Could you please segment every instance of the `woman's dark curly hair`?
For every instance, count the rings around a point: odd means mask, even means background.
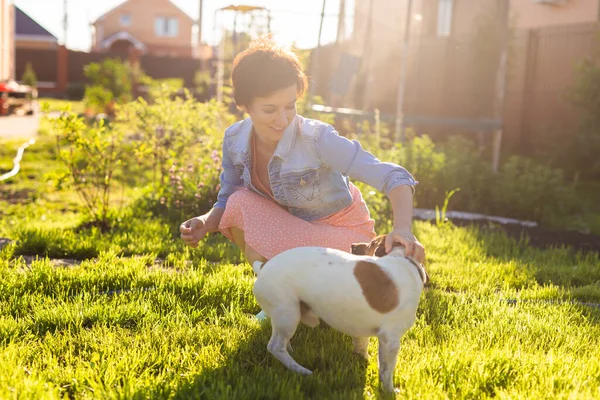
[[[247,49],[236,56],[233,63],[233,69],[231,75],[234,97],[237,106],[249,106],[255,97],[265,97],[278,90],[286,88],[296,84],[299,97],[307,89],[308,81],[297,55],[291,50],[277,44],[271,39],[263,38],[252,41]]]

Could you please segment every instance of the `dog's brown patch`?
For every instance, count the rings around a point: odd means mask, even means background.
[[[399,302],[399,295],[397,287],[388,275],[375,263],[364,261],[358,261],[354,269],[354,275],[361,287],[364,296],[371,308],[381,313],[386,313],[391,311],[396,308]]]

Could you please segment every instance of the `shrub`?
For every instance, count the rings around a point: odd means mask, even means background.
[[[513,156],[503,165],[491,188],[491,202],[492,210],[505,216],[548,222],[558,215],[566,215],[578,213],[580,206],[571,187],[567,185],[562,171],[533,161]]]
[[[96,113],[100,113],[105,111],[109,103],[113,101],[113,93],[105,87],[98,85],[91,86],[86,86],[84,95],[85,99],[86,107],[90,109]]]
[[[198,103],[186,89],[184,98],[174,95],[173,86],[161,85],[152,91],[149,101],[139,99],[124,106],[121,111],[119,121],[125,124],[138,135],[135,147],[135,154],[141,168],[149,172],[150,184],[146,204],[155,214],[168,217],[172,219],[207,211],[216,200],[220,170],[220,155],[224,130],[234,122],[234,116],[228,112],[225,106],[213,100],[206,103]]]
[[[52,130],[56,135],[56,139],[58,159],[68,168],[68,180],[78,194],[93,225],[97,226],[104,230],[110,228],[111,214],[109,209],[111,194],[117,169],[121,164],[126,155],[126,151],[123,145],[123,134],[119,129],[106,127],[102,119],[91,126],[87,125],[83,119],[68,111],[63,111],[59,117],[51,120]]]
[[[112,101],[121,104],[125,103],[131,100],[133,83],[134,78],[140,72],[134,70],[128,62],[124,62],[119,59],[106,59],[100,63],[90,63],[84,67],[84,72],[91,84],[86,88],[85,95],[85,103],[96,110],[104,111]]]
[[[184,167],[174,162],[169,170],[169,180],[168,184],[161,186],[157,193],[160,197],[158,203],[154,202],[154,211],[159,215],[166,216],[168,220],[179,222],[197,215],[203,214],[211,208],[216,201],[220,186],[221,160],[219,150],[206,148],[206,151],[193,162]]]
[[[488,161],[482,159],[474,144],[463,137],[451,137],[447,141],[436,146],[428,136],[416,137],[408,141],[405,146],[398,144],[388,149],[381,149],[371,134],[361,137],[362,145],[382,160],[397,163],[408,169],[418,181],[414,202],[417,207],[433,209],[444,204],[446,195],[455,189],[460,188],[453,196],[450,202],[450,209],[481,213],[538,221],[545,225],[554,225],[556,221],[577,215],[586,205],[583,200],[578,199],[572,186],[568,184],[561,170],[520,157],[511,157],[502,166],[498,174],[492,173]],[[389,230],[392,217],[392,209],[387,198],[363,183],[355,182],[363,194],[373,215],[377,215],[376,230]]]
[[[444,155],[444,161],[437,183],[439,189],[435,198],[435,205],[440,204],[443,200],[440,195],[456,188],[461,188],[452,198],[452,207],[458,209],[482,212],[489,212],[487,205],[494,177],[489,163],[482,159],[474,143],[463,137],[457,136],[448,139],[440,148]],[[433,206],[430,201],[429,207]]]
[[[27,62],[21,79],[23,84],[28,86],[35,87],[37,86],[37,77],[33,68],[30,62]]]

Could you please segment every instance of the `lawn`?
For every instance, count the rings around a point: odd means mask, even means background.
[[[350,338],[324,326],[315,329],[301,326],[292,342],[295,360],[315,372],[310,378],[290,373],[265,350],[270,333],[269,323],[259,324],[252,316],[260,310],[252,294],[253,273],[236,248],[214,234],[198,249],[186,248],[178,239],[175,225],[126,207],[116,227],[108,233],[83,224],[74,192],[55,189],[51,184],[62,168],[54,159],[52,137],[43,137],[25,154],[20,175],[0,185],[0,236],[15,240],[0,251],[0,399],[96,398],[101,399],[314,399],[384,398],[377,383],[376,339],[371,341],[369,363],[352,354]],[[433,284],[422,295],[415,326],[403,337],[394,381],[403,398],[600,399],[600,256],[596,253],[579,253],[567,248],[539,249],[529,245],[526,238],[513,240],[498,229],[480,229],[416,221],[413,230],[427,248],[427,268]],[[115,202],[133,204],[140,190],[128,187]],[[15,144],[2,144],[2,162]]]
[[[83,101],[72,101],[50,98],[39,98],[38,101],[43,109],[47,105],[48,109],[45,111],[52,112],[58,112],[63,110],[65,106],[70,106],[72,111],[76,113],[83,113],[85,110],[85,105]]]
[[[186,251],[175,243],[165,262],[158,265],[152,252],[124,258],[109,248],[70,268],[53,266],[50,260],[42,257],[27,264],[24,258],[12,256],[19,245],[7,246],[0,255],[0,397],[42,399],[67,395],[72,398],[174,398],[239,399],[268,398],[378,398],[376,351],[376,340],[371,340],[369,364],[351,353],[351,339],[326,327],[313,328],[301,327],[292,342],[298,362],[316,371],[312,377],[303,377],[287,371],[265,351],[270,329],[255,322],[251,316],[259,310],[252,294],[253,277],[249,266],[224,259],[212,263],[199,256],[203,250]],[[394,382],[406,398],[439,398],[600,398],[600,308],[573,303],[600,302],[600,272],[598,255],[573,254],[567,249],[542,251],[506,238],[502,233],[482,233],[471,228],[442,227],[419,221],[414,227],[429,251],[429,270],[434,286],[423,293],[416,324],[403,338]],[[168,233],[156,233],[156,240],[175,241]]]

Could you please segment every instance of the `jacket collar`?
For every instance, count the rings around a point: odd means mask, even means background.
[[[286,129],[275,150],[274,155],[284,160],[287,160],[290,154],[295,139],[296,133],[298,135],[302,116],[296,115],[291,123]],[[235,144],[235,152],[247,156],[250,152],[251,147],[250,142],[253,126],[250,118],[246,118],[241,124],[239,129],[238,138]]]

